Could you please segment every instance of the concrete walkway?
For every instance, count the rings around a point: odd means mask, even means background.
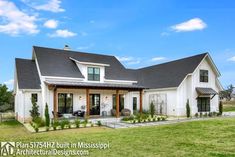
[[[161,125],[172,124],[186,122],[195,121],[208,120],[222,118],[231,117],[235,117],[235,113],[234,115],[228,115],[221,117],[215,117],[199,118],[187,118],[173,119],[164,121],[148,122],[142,123],[138,123],[132,124],[134,123],[128,123],[119,121],[113,122],[109,122],[101,123],[104,125],[110,128],[118,129],[121,128],[130,128],[135,127],[152,126],[156,126]]]

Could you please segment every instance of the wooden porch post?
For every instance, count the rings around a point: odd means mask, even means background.
[[[58,88],[54,87],[54,96],[53,100],[54,100],[53,104],[53,108],[54,116],[55,119],[59,117],[57,117],[58,109],[58,102],[57,93],[57,89]]]
[[[89,100],[90,102],[89,95],[89,90],[87,87],[86,92],[86,116],[89,117],[90,113],[89,114],[90,110],[90,104]]]
[[[140,103],[139,101],[140,107],[140,113],[142,113],[142,100],[143,90],[140,90],[139,95],[140,98],[139,99]]]
[[[119,115],[119,90],[116,90],[116,116],[118,119]]]

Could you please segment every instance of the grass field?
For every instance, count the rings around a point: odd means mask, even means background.
[[[223,102],[223,110],[224,112],[228,112],[235,111],[235,101],[225,101],[227,102]]]
[[[40,141],[76,142],[80,141],[93,142],[110,142],[110,149],[104,150],[100,150],[94,149],[90,150],[90,156],[107,156],[111,157],[116,156],[149,156],[178,157],[183,156],[187,157],[196,156],[201,157],[214,156],[220,157],[235,156],[235,118],[218,118],[209,120],[189,122],[167,125],[149,127],[145,127],[122,129],[114,130],[116,129],[110,129],[103,127],[74,129],[59,131],[54,131],[42,133],[29,133],[22,125],[15,121],[0,123],[0,141],[21,141],[23,142]]]

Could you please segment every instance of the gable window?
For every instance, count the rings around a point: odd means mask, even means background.
[[[208,70],[200,70],[200,82],[208,82]]]
[[[38,100],[38,95],[36,93],[32,93],[31,95],[31,99],[34,99],[36,103]]]
[[[88,80],[91,81],[100,81],[100,68],[92,67],[88,67]]]
[[[199,97],[197,100],[198,108],[198,112],[210,112],[210,97]]]

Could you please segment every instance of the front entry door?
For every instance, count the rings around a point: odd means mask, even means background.
[[[90,104],[89,103],[90,107],[90,115],[100,115],[100,94],[90,94],[89,97],[89,102]]]

